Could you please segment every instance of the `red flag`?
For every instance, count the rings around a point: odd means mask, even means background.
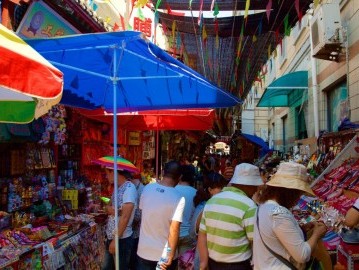
[[[175,16],[184,16],[185,14],[184,12],[180,12],[174,11],[172,10],[168,3],[166,3],[167,13]]]
[[[215,22],[214,29],[216,34],[218,34],[219,28],[218,20],[219,19],[215,18]]]
[[[301,9],[300,8],[300,2],[299,0],[295,0],[295,7],[297,14],[299,23],[299,27],[301,25],[302,13]]]
[[[115,31],[119,30],[119,25],[118,27],[117,23],[115,23],[113,29],[113,31]]]
[[[121,14],[120,17],[121,23],[123,30],[127,30],[126,29],[124,18]]]

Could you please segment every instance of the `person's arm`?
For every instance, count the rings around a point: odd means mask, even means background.
[[[199,253],[200,259],[200,269],[203,270],[208,270],[208,263],[209,257],[207,245],[207,235],[205,232],[201,231],[199,231],[198,236],[197,245],[197,249]]]
[[[132,212],[134,208],[134,204],[132,203],[124,203],[122,206],[121,214],[121,218],[119,219],[118,228],[118,236],[121,237],[126,228],[131,216]],[[115,253],[115,239],[113,239],[110,244],[109,249],[110,253],[113,254]]]
[[[198,234],[201,220],[203,211],[203,209],[199,215],[198,215],[195,226],[195,233]]]
[[[170,247],[171,248],[171,252],[168,257],[168,259],[166,263],[161,264],[161,269],[167,269],[172,263],[174,256],[175,256],[179,238],[180,230],[180,226],[182,222],[183,214],[185,203],[185,198],[183,197],[182,196],[178,203],[175,211],[170,224],[169,234],[167,242],[169,248]]]
[[[161,265],[161,269],[167,269],[172,263],[174,257],[176,253],[176,248],[177,248],[180,230],[180,226],[181,222],[175,221],[173,219],[170,225],[170,228],[168,240],[168,247],[172,248],[171,249],[171,253],[168,255],[167,262],[162,264]]]
[[[327,230],[327,229],[324,223],[320,222],[314,222],[313,232],[309,239],[307,241],[311,248],[311,254],[314,252],[319,240],[324,236]]]
[[[314,250],[319,239],[325,234],[326,228],[324,224],[315,223],[312,236],[311,236],[308,241],[305,241],[301,230],[296,223],[297,222],[294,217],[289,214],[285,214],[283,215],[274,215],[272,227],[274,232],[283,246],[296,262],[301,263],[305,263],[311,258],[311,254]]]
[[[353,227],[357,225],[359,222],[359,208],[358,210],[359,205],[359,201],[357,200],[353,206],[354,207],[350,208],[346,214],[344,222],[345,225],[349,227]]]

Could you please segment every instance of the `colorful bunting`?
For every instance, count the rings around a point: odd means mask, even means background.
[[[158,8],[160,5],[162,0],[157,0],[157,2],[155,8],[155,15],[157,12]]]
[[[215,4],[214,11],[213,15],[216,16],[219,14],[219,8],[217,2]]]
[[[289,18],[289,14],[287,14],[284,19],[284,35],[286,36],[290,36],[291,28],[289,25],[289,21],[288,23]]]
[[[201,0],[200,5],[199,15],[198,20],[198,25],[201,27],[203,19],[203,0]]]
[[[170,14],[176,16],[184,16],[185,14],[186,13],[182,12],[173,11],[168,3],[166,3],[167,13],[168,14]]]
[[[242,24],[241,31],[240,35],[239,40],[237,51],[237,58],[239,58],[241,53],[243,37],[244,29],[244,21]]]
[[[250,0],[246,0],[245,11],[244,16],[244,18],[247,22],[248,13],[250,5]]]
[[[300,8],[300,4],[299,0],[295,0],[295,8],[297,13],[299,25],[301,25],[302,16],[302,12]]]
[[[122,15],[118,15],[120,16],[121,25],[123,30],[125,30],[126,29],[125,24],[124,17]]]
[[[262,33],[262,23],[263,25],[262,21],[262,19],[259,23],[258,28],[258,35],[261,35]]]
[[[179,47],[180,49],[181,45],[182,43],[183,45],[180,33],[177,31],[177,36],[176,43],[177,47]]]
[[[116,24],[118,23],[115,23],[113,29],[113,31],[115,31],[119,30],[120,27]]]
[[[148,0],[137,0],[137,1],[134,7],[137,8],[142,8],[147,4]]]
[[[210,11],[213,11],[213,7],[214,7],[215,0],[212,0],[210,8]]]
[[[272,0],[268,0],[268,2],[266,8],[266,12],[268,23],[269,21],[270,16],[272,5]]]
[[[176,20],[174,20],[172,24],[172,41],[173,47],[175,43],[175,39],[176,27]]]
[[[206,45],[207,38],[207,34],[206,30],[205,25],[203,25],[202,34],[202,38],[205,45]]]
[[[143,15],[142,8],[139,7],[138,10],[138,17],[141,21],[145,21],[145,16]]]
[[[269,59],[271,55],[271,49],[272,51],[271,46],[271,44],[269,44],[268,49],[268,59]]]

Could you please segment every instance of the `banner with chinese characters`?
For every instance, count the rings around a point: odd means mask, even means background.
[[[139,8],[133,7],[130,17],[130,19],[129,23],[133,29],[133,30],[142,32],[148,39],[152,41],[155,34],[154,31],[154,13],[149,6],[145,5],[143,8]]]
[[[43,38],[75,34],[80,32],[70,24],[64,20],[61,16],[44,3],[40,1],[36,1],[31,4],[23,18],[16,32],[20,37],[25,38]]]

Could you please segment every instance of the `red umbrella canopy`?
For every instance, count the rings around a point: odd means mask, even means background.
[[[133,163],[126,159],[120,156],[118,156],[117,159],[117,166],[118,170],[126,170],[130,172],[138,173],[140,171],[139,170]],[[106,167],[113,168],[114,168],[114,157],[112,156],[105,156],[93,161],[93,163],[101,165]]]
[[[215,117],[215,110],[211,109],[180,109],[176,110],[156,110],[125,113],[117,113],[117,122],[118,128],[129,130],[208,130],[212,128]],[[112,125],[113,121],[113,114],[107,113],[102,109],[91,110],[78,109],[79,113],[89,118],[99,121],[107,123]]]
[[[53,66],[35,50],[13,32],[0,24],[0,122],[15,123],[28,123],[44,114],[61,100],[63,87],[63,73]]]

